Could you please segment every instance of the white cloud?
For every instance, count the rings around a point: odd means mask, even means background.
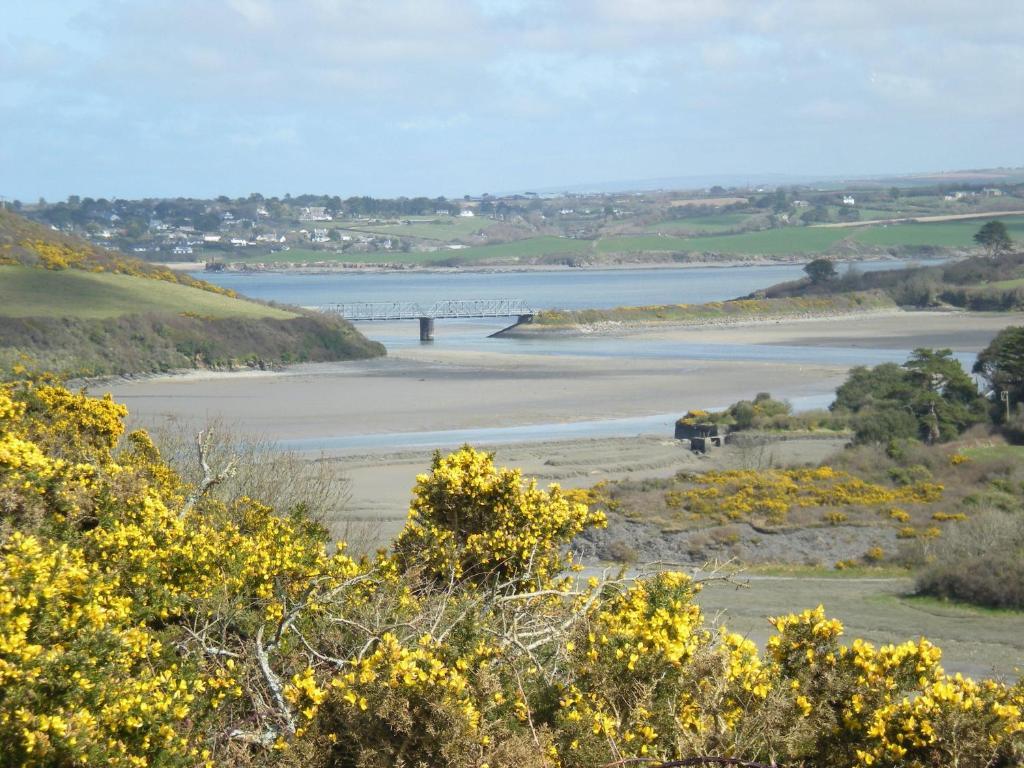
[[[284,146],[297,157],[329,136],[358,152],[368,168],[435,155],[438,134],[489,161],[487,172],[522,171],[514,155],[558,135],[566,146],[542,166],[545,173],[593,167],[593,176],[611,178],[614,169],[660,157],[730,167],[767,156],[786,164],[792,135],[828,142],[846,137],[846,146],[862,146],[881,121],[894,138],[870,153],[876,169],[902,145],[952,162],[929,129],[941,123],[944,140],[992,131],[986,149],[1019,152],[1011,127],[1024,116],[1024,2],[931,0],[926,10],[915,0],[364,0],[36,0],[28,11],[7,11],[0,39],[0,130],[6,144],[39,147],[38,136],[64,136],[66,146],[104,155],[104,135],[112,148],[127,124],[150,145],[173,155],[188,126],[190,143],[208,159]],[[147,161],[112,149],[110,155],[139,165]],[[657,167],[655,175],[674,175],[678,168]],[[842,153],[843,162],[859,162],[853,150]],[[589,148],[571,137],[586,133]],[[608,173],[595,166],[606,155]],[[705,137],[728,137],[713,145]],[[742,142],[756,132],[759,142]],[[438,176],[455,168],[438,166]]]

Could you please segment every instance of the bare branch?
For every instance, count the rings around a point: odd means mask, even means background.
[[[203,477],[197,486],[187,497],[178,516],[183,517],[194,508],[195,504],[213,487],[234,476],[237,469],[237,459],[232,458],[223,469],[215,473],[211,470],[208,459],[213,433],[212,429],[199,432],[196,437],[196,447],[199,463],[203,472]]]
[[[266,647],[263,642],[264,628],[260,625],[255,638],[255,651],[258,663],[277,710],[284,722],[288,735],[294,736],[297,728],[294,715],[283,694],[283,688],[280,679],[271,667]]]

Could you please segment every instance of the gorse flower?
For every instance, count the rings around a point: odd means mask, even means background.
[[[281,514],[253,499],[200,496],[168,465],[146,432],[124,433],[125,408],[109,400],[72,392],[50,378],[38,376],[0,385],[0,755],[4,766],[360,766],[415,765],[584,767],[638,759],[659,760],[718,755],[789,765],[983,768],[1019,764],[1024,752],[1024,687],[947,675],[939,665],[940,651],[924,638],[880,647],[855,639],[844,645],[842,625],[821,607],[777,618],[763,653],[750,639],[707,623],[694,599],[702,586],[685,574],[668,572],[631,579],[577,574],[568,547],[576,533],[605,519],[585,503],[593,494],[539,487],[469,446],[433,461],[432,471],[417,478],[407,524],[390,555],[356,561],[299,510]],[[886,510],[938,496],[937,485],[885,489],[828,468],[764,473],[710,473],[699,477],[683,503],[713,514],[783,515],[796,505],[878,504]]]

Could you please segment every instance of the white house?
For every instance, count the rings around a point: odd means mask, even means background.
[[[300,212],[299,219],[302,221],[330,221],[334,219],[327,211],[325,207],[317,207],[306,207]]]
[[[459,216],[467,218],[475,216],[474,212],[470,209],[465,209],[460,211]]]
[[[222,237],[221,235],[212,235],[208,234],[203,236],[203,241],[209,243],[217,243],[221,241]]]
[[[844,195],[842,201],[843,205],[854,206],[855,204],[855,200],[854,196],[850,195]]]

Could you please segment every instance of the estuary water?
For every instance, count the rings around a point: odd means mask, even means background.
[[[534,309],[570,309],[708,302],[740,297],[771,285],[804,277],[801,264],[597,270],[591,269],[536,271],[452,272],[409,271],[370,272],[356,270],[315,274],[269,273],[195,273],[194,276],[258,299],[303,306],[353,302],[394,301],[429,303],[441,300],[509,298],[522,299]],[[838,264],[839,273],[852,268],[863,272],[906,267],[910,262],[891,260]]]
[[[374,301],[432,303],[443,299],[519,298],[537,310],[557,308],[569,309],[716,301],[742,296],[773,284],[803,277],[801,264],[720,267],[652,268],[595,270],[459,272],[375,272],[353,271],[312,274],[274,273],[201,273],[196,276],[255,298],[299,306]],[[699,338],[606,335],[530,338],[489,337],[515,318],[438,320],[429,353],[459,352],[459,359],[471,361],[494,355],[515,359],[515,355],[607,359],[617,369],[631,369],[650,361],[700,365],[704,361],[734,361],[851,367],[904,361],[912,351],[871,339],[853,345],[825,338],[814,344],[752,343],[759,335],[731,343],[708,343]],[[295,450],[366,451],[452,446],[467,442],[494,444],[669,433],[677,413],[655,412],[653,407],[646,415],[627,418],[596,418],[554,423],[542,419],[519,426],[483,426],[475,429],[388,431],[371,434],[331,433],[314,438],[284,440],[286,446]],[[381,342],[397,357],[421,347],[416,321],[356,323],[365,335]],[[834,396],[831,386],[784,393],[798,410],[826,407]],[[848,269],[867,271],[904,268],[908,262],[880,261],[838,265],[840,273]],[[958,357],[968,370],[974,355],[960,353]],[[724,407],[728,401],[700,403],[701,407]]]
[[[718,301],[742,296],[777,283],[802,278],[801,264],[720,267],[654,268],[595,270],[460,272],[338,272],[319,274],[264,273],[199,273],[195,276],[258,299],[302,306],[355,302],[390,301],[430,304],[438,300],[508,298],[521,299],[534,309],[572,309]],[[513,322],[514,318],[437,320],[434,348],[506,354],[693,360],[742,360],[768,362],[868,365],[905,360],[909,350],[840,346],[794,346],[759,344],[703,344],[604,336],[560,338],[488,338]],[[416,321],[398,322],[364,322],[356,324],[363,333],[394,351],[420,346]],[[870,271],[905,268],[910,262],[888,260],[838,264],[840,273],[847,269]]]

